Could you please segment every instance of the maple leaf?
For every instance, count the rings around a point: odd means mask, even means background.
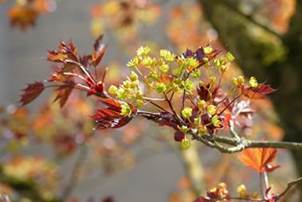
[[[241,90],[242,90],[243,95],[251,99],[261,99],[265,97],[266,95],[270,94],[276,90],[266,84],[259,84],[256,88],[243,86]]]
[[[60,86],[56,89],[57,93],[57,95],[54,100],[54,102],[57,101],[59,101],[60,107],[63,107],[66,103],[74,87],[75,83],[73,81],[69,81],[64,84],[65,85]]]
[[[254,169],[258,172],[271,172],[277,168],[280,166],[278,165],[271,166],[270,164],[276,157],[277,150],[273,148],[250,148],[242,151],[242,152],[239,156],[240,161],[245,165]]]
[[[96,127],[99,129],[114,128],[118,128],[123,126],[130,122],[134,115],[136,111],[136,109],[132,106],[130,106],[132,111],[130,115],[126,116],[122,115],[121,112],[122,108],[122,104],[117,100],[110,98],[100,98],[100,102],[107,106],[107,108],[98,109],[97,111],[92,117],[96,122]]]
[[[96,67],[99,64],[103,57],[105,53],[105,49],[106,49],[104,44],[101,44],[102,38],[103,40],[103,35],[101,35],[95,40],[94,47],[94,51],[91,56],[91,64]]]
[[[78,61],[77,50],[76,46],[72,43],[74,42],[70,42],[66,44],[65,42],[61,41],[57,49],[58,50],[52,50],[48,51],[48,60],[54,62],[59,62],[63,63],[68,59],[74,61]]]
[[[34,82],[36,83],[28,84],[27,87],[22,90],[23,92],[23,94],[21,96],[20,103],[23,105],[25,105],[29,103],[39,96],[43,91],[45,88],[44,84],[41,82]]]

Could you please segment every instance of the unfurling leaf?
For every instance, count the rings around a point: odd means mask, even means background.
[[[68,59],[74,61],[78,61],[77,50],[77,49],[73,43],[73,42],[66,43],[62,41],[59,45],[57,49],[58,50],[54,50],[48,51],[48,60],[52,62],[57,62],[64,63],[66,59]]]
[[[98,129],[117,128],[121,127],[127,124],[132,118],[132,116],[124,116],[120,114],[120,112],[114,110],[109,108],[104,108],[106,109],[99,109],[92,117],[96,122],[96,126]]]
[[[276,158],[276,156],[277,150],[273,148],[251,148],[249,149],[245,149],[239,156],[240,161],[245,165],[254,169],[258,172],[271,172],[280,166],[276,165],[273,166],[269,164]]]
[[[103,57],[105,53],[105,49],[106,49],[104,44],[101,44],[101,43],[103,36],[102,34],[101,36],[99,36],[96,40],[94,44],[94,51],[91,56],[91,64],[96,67],[99,64]]]
[[[25,105],[29,103],[39,96],[43,91],[44,89],[45,88],[43,83],[41,82],[37,82],[30,84],[24,89],[23,90],[23,94],[21,96],[20,103],[23,105]]]
[[[123,104],[118,101],[114,99],[108,98],[100,98],[101,103],[102,103],[108,107],[106,108],[98,109],[97,111],[92,117],[96,122],[96,127],[99,129],[114,128],[118,128],[123,126],[130,122],[134,115],[136,111],[136,110],[132,105],[128,105],[131,111],[127,116],[122,114],[122,108]]]
[[[266,84],[258,84],[257,87],[243,87],[242,90],[243,95],[251,99],[261,99],[265,97],[266,95],[270,94],[276,90]]]
[[[69,82],[65,84],[67,85],[63,85],[59,87],[56,89],[57,93],[57,95],[55,99],[53,100],[55,101],[59,101],[60,107],[63,107],[67,101],[73,89],[75,84],[71,81],[69,81]]]

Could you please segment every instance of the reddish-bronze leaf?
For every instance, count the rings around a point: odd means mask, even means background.
[[[101,35],[95,40],[94,47],[94,51],[91,56],[91,63],[93,66],[97,66],[99,64],[103,57],[105,53],[105,49],[106,49],[104,44],[101,43],[102,39],[103,39],[103,35]]]
[[[266,95],[270,94],[276,90],[272,88],[269,85],[265,84],[259,84],[258,87],[254,88],[250,87],[242,87],[242,91],[243,95],[251,99],[261,99],[265,97]]]
[[[123,116],[120,114],[120,110],[116,111],[116,110],[109,108],[105,108],[103,109],[99,109],[92,117],[96,122],[96,126],[98,129],[117,128],[121,127],[125,125],[129,122],[130,122],[133,117],[134,116]]]
[[[63,61],[67,59],[67,55],[63,53],[59,52],[52,50],[54,51],[48,51],[48,55],[47,59],[50,61],[55,62],[65,62]]]
[[[56,89],[57,93],[56,97],[55,97],[54,101],[59,101],[60,107],[63,107],[66,103],[73,89],[75,84],[73,83],[75,82],[70,81],[69,82],[65,82],[67,83],[61,86]]]
[[[100,102],[107,106],[107,108],[98,109],[97,112],[91,117],[96,121],[96,125],[98,129],[114,128],[118,128],[123,126],[130,122],[136,112],[136,109],[131,105],[130,104],[131,110],[132,112],[130,116],[127,116],[121,115],[121,103],[117,100],[110,98],[100,98]]]
[[[48,51],[48,60],[53,62],[57,62],[64,63],[66,59],[68,59],[74,61],[78,61],[77,50],[77,49],[73,43],[71,42],[70,41],[67,45],[65,42],[60,42],[60,43],[57,50]]]
[[[120,110],[121,106],[121,103],[117,100],[110,98],[99,98],[100,101],[104,104],[112,109],[119,110]]]
[[[105,49],[106,49],[105,45],[101,45],[99,49],[97,51],[93,52],[91,56],[92,56],[91,59],[91,63],[93,66],[97,66],[99,64],[103,57],[105,53]]]
[[[23,94],[21,96],[20,103],[23,105],[25,105],[29,103],[39,96],[43,91],[44,89],[45,88],[43,83],[41,82],[37,82],[30,84],[24,89],[23,90]]]
[[[101,35],[95,40],[94,45],[94,50],[97,51],[99,50],[101,45],[102,45],[101,42],[103,38],[103,35]]]
[[[274,170],[280,166],[276,165],[273,166],[269,164],[276,158],[276,156],[277,150],[273,148],[251,148],[249,149],[245,149],[239,156],[240,161],[245,165],[254,169],[258,172],[270,172]]]

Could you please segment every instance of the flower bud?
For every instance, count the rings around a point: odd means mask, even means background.
[[[191,141],[185,137],[186,138],[182,139],[182,141],[180,143],[180,147],[182,150],[186,150],[190,148],[191,144]]]
[[[188,107],[185,107],[181,112],[182,116],[187,119],[191,117],[192,115],[192,108]]]

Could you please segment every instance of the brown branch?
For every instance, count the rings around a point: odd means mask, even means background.
[[[284,196],[293,186],[297,185],[297,184],[302,182],[302,177],[300,177],[294,180],[289,182],[287,186],[284,190],[284,191],[280,193],[277,197],[277,200]]]
[[[298,150],[302,150],[302,143],[292,142],[280,141],[258,140],[252,140],[246,139],[241,137],[239,142],[237,138],[234,137],[220,136],[203,135],[203,136],[196,134],[192,134],[193,138],[204,143],[205,143],[205,141],[212,143],[211,147],[215,148],[224,153],[236,153],[248,148],[274,148],[281,149]]]

